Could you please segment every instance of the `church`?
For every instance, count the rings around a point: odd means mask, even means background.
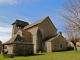
[[[25,51],[24,53],[22,53],[20,54],[25,54],[25,53],[26,52],[27,54],[29,54],[35,52],[43,52],[41,51],[46,52],[50,52],[57,51],[66,50],[68,46],[68,44],[66,40],[62,35],[62,32],[58,32],[57,34],[57,29],[54,25],[50,18],[49,17],[49,16],[46,17],[42,19],[37,21],[37,22],[30,24],[27,22],[19,20],[17,20],[14,22],[12,24],[13,28],[12,26],[12,35],[11,39],[4,43],[3,42],[3,46],[6,45],[7,45],[9,54],[12,54],[17,48],[17,51],[15,51],[20,53],[19,51]],[[27,53],[29,50],[30,53]],[[14,47],[15,46],[15,48],[11,48]],[[15,52],[14,55],[16,54]],[[25,50],[24,48],[25,46]]]

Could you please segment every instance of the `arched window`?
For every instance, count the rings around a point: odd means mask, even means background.
[[[40,29],[38,29],[37,32],[37,51],[41,51],[42,49],[42,34]]]

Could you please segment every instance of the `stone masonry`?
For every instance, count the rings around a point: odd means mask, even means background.
[[[2,47],[2,42],[0,40],[0,53],[1,55]]]
[[[13,55],[20,55],[25,56],[23,55],[33,54],[33,45],[30,45],[26,44],[28,45],[20,44],[14,44],[13,51]]]

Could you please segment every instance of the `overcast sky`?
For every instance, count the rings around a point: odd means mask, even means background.
[[[61,17],[60,17],[58,12],[61,11],[62,11],[62,5],[60,4],[62,4],[64,0],[0,0],[0,39],[3,43],[4,42],[10,39],[11,37],[12,29],[12,25],[11,24],[17,19],[18,19],[29,22],[30,23],[36,22],[37,21],[47,16],[49,16],[54,24],[58,30],[59,31],[60,31],[64,32],[61,25],[62,24],[61,19]]]

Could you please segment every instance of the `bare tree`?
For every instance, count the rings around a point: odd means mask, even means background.
[[[68,36],[68,37],[74,45],[74,51],[77,51],[76,47],[76,43],[78,40],[80,36],[79,37],[80,33],[79,30],[80,32],[80,0],[67,0],[63,2],[65,3],[62,5],[63,7],[64,12],[60,12],[61,15],[64,19],[66,23],[65,22],[64,27]]]
[[[77,43],[80,37],[80,31],[74,24],[70,24],[69,22],[65,24],[64,25],[64,26],[68,39],[69,40],[73,43],[74,47],[74,51],[77,51],[76,45],[76,41]]]

